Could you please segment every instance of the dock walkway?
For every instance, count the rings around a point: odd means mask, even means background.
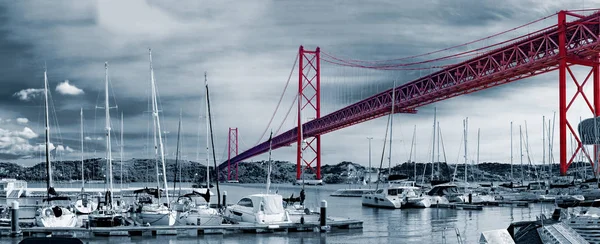
[[[21,228],[22,236],[65,236],[81,238],[88,238],[96,236],[149,236],[164,235],[195,236],[209,234],[255,233],[286,232],[319,232],[338,229],[362,229],[363,225],[363,221],[350,219],[328,217],[327,227],[322,228],[319,222],[307,222],[303,224],[296,223],[286,224],[267,225],[259,224],[226,224],[214,226],[197,226],[193,225],[171,226],[135,226],[113,227],[63,228],[51,228],[37,227]],[[0,236],[9,236],[11,229],[10,227],[0,227]]]

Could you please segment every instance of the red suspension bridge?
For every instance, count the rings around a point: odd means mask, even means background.
[[[391,113],[393,104],[395,113],[416,113],[416,109],[422,106],[461,95],[467,94],[552,71],[558,70],[560,175],[565,175],[569,166],[577,154],[582,150],[593,167],[598,160],[598,149],[595,145],[592,153],[588,152],[567,117],[567,113],[577,98],[583,99],[592,116],[597,117],[600,113],[600,68],[600,11],[589,15],[580,14],[595,10],[576,10],[572,11],[562,11],[501,33],[471,42],[424,54],[392,60],[366,61],[339,58],[321,51],[318,47],[314,50],[306,50],[301,45],[296,61],[298,65],[298,115],[297,127],[276,135],[271,139],[258,144],[237,155],[237,131],[230,130],[228,159],[219,166],[220,171],[227,169],[228,180],[232,179],[232,164],[235,169],[237,179],[237,163],[268,151],[270,146],[275,149],[297,143],[297,180],[300,180],[303,170],[311,169],[317,180],[321,180],[321,135],[386,115]],[[438,70],[412,81],[382,92],[321,117],[321,61],[336,65],[378,70]],[[461,47],[509,32],[554,17],[559,21],[555,24],[522,36],[483,47],[437,58],[413,62],[401,62],[411,59],[419,58]],[[589,70],[585,77],[575,77],[572,66],[583,66]],[[567,140],[571,135],[576,141],[575,149],[570,153],[567,149]],[[593,95],[585,94],[583,87],[591,81],[593,88]],[[436,62],[449,62],[457,59],[462,61],[454,64],[431,65]],[[567,97],[567,86],[575,87],[575,95]],[[303,123],[301,118],[309,114],[315,119]],[[424,64],[431,64],[426,68],[419,67]]]

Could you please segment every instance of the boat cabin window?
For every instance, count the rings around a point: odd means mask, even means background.
[[[242,198],[238,203],[238,205],[246,207],[253,207],[253,205],[251,199],[247,198]]]
[[[380,189],[375,192],[375,193],[379,194],[383,193],[383,189]]]
[[[401,189],[388,189],[388,195],[392,196],[396,196],[397,195],[402,194],[403,190]]]

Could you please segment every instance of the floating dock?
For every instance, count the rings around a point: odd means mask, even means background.
[[[467,210],[483,210],[483,205],[474,204],[458,203],[449,203],[447,204],[433,204],[432,203],[431,208],[446,208],[450,209]]]
[[[358,220],[328,217],[327,226],[320,226],[320,222],[309,222],[302,224],[297,223],[268,225],[258,224],[226,224],[214,226],[195,226],[191,225],[173,226],[127,226],[119,227],[57,228],[33,227],[20,229],[23,236],[66,236],[80,238],[89,238],[97,236],[147,236],[166,235],[189,236],[196,236],[208,234],[256,233],[287,232],[321,232],[339,229],[363,229],[363,221]],[[10,236],[11,232],[11,227],[0,227],[0,236]]]

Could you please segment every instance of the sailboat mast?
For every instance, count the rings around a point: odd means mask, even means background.
[[[301,79],[299,91],[298,89],[298,115],[299,125],[298,123],[299,131],[299,136],[300,138],[298,148],[299,146],[300,158],[299,156],[300,162],[300,169],[302,180],[302,184],[304,189],[304,164],[303,160],[304,140],[303,132],[302,113],[302,99],[303,95],[302,93],[303,83],[303,79]]]
[[[177,190],[176,189],[177,179],[179,167],[179,161],[178,163],[179,153],[180,135],[181,125],[182,115],[182,111],[180,108],[180,113],[178,126],[177,137],[176,152],[174,178],[174,186],[173,191]]]
[[[437,159],[437,167],[436,176],[437,174],[439,178],[440,176],[440,156],[440,145],[441,131],[439,123],[439,120],[437,123]]]
[[[545,134],[546,127],[545,120],[545,116],[543,116],[543,122],[542,135],[543,139],[542,137],[543,143],[542,141],[543,153],[543,159],[542,163],[543,163],[542,169],[541,171],[543,172],[546,165],[546,155]]]
[[[48,85],[47,72],[45,68],[44,73],[44,85],[45,107],[45,135],[46,133],[45,142],[46,159],[47,181],[47,196],[49,199],[50,195],[50,190],[53,186],[52,181],[52,173],[50,157],[50,137],[49,118],[49,114],[48,91]]]
[[[205,86],[205,90],[206,94],[205,99],[205,107],[206,117],[205,115],[206,121],[206,156],[206,183],[207,193],[210,187],[210,173],[209,169],[210,157],[209,144],[210,146],[209,136],[210,138],[209,118],[208,97],[208,91],[207,76],[206,71],[204,75],[205,81],[204,79]]]
[[[510,155],[511,177],[511,182],[512,182],[514,178],[513,175],[513,123],[511,120],[510,125]]]
[[[154,157],[156,175],[157,191],[157,197],[159,203],[160,201],[161,196],[160,191],[160,182],[158,164],[158,146],[156,128],[156,120],[154,119],[154,115],[155,107],[154,109],[154,104],[152,101],[152,107],[153,113],[152,111],[153,123],[153,139],[155,152]]]
[[[437,110],[435,106],[434,109],[434,116],[433,127],[433,131],[432,135],[433,135],[432,142],[432,146],[431,163],[431,179],[433,182],[434,172],[435,152],[436,134],[436,116]]]
[[[394,80],[392,91],[392,104],[390,118],[390,129],[389,148],[388,175],[388,179],[391,174],[392,150],[393,132],[393,118],[395,106],[395,100],[396,100],[395,96],[396,84],[396,80]]]
[[[411,146],[410,150],[408,163],[412,163],[412,157],[415,143],[416,129],[416,125],[414,125],[413,134],[411,142]],[[416,183],[417,177],[416,161],[414,164],[414,180]]]
[[[162,166],[162,170],[164,186],[165,190],[166,197],[166,201],[167,205],[170,205],[167,181],[166,174],[165,158],[164,153],[164,146],[162,140],[161,130],[160,119],[158,115],[158,106],[156,96],[156,88],[153,70],[152,65],[152,61],[151,50],[149,50],[150,60],[151,78],[152,92],[152,96],[155,120],[156,122],[156,128],[158,132],[158,141],[160,148],[160,154]],[[160,189],[157,189],[159,194],[160,196]]]
[[[467,117],[464,121],[464,154],[465,172],[464,176],[465,180],[465,183],[467,183],[468,168],[467,167],[468,163],[467,152],[467,141],[468,119]]]
[[[109,184],[109,190],[108,190],[110,197],[110,203],[112,206],[113,200],[113,193],[112,195],[113,188],[112,165],[111,142],[111,134],[109,104],[109,95],[108,88],[109,90],[108,79],[108,64],[109,63],[105,62],[105,120],[106,140],[107,160],[107,164],[108,172],[106,177]]]
[[[124,143],[123,136],[124,130],[123,111],[121,114],[121,119],[120,138],[120,178],[121,184],[120,189],[121,195],[123,192],[123,159]]]
[[[82,188],[83,190],[85,185],[84,174],[84,155],[83,157],[84,151],[83,142],[84,138],[83,133],[83,110],[84,109],[80,108],[80,123],[81,149],[81,174]]]
[[[477,137],[478,135],[477,146],[477,155],[476,162],[476,166],[477,168],[479,164],[480,152],[480,128],[478,128],[478,132]]]
[[[268,163],[267,178],[266,189],[266,193],[269,194],[270,189],[271,181],[270,177],[272,169],[272,133],[273,135],[272,130],[269,139],[269,156]]]
[[[519,125],[520,141],[519,140],[520,150],[520,157],[521,175],[521,183],[525,182],[524,181],[523,158],[523,148],[522,143],[523,139],[522,134],[522,129],[521,125]]]

